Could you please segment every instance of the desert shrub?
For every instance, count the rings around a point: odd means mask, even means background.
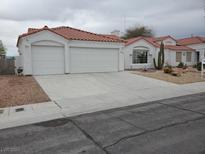
[[[168,73],[168,74],[172,72],[172,69],[171,69],[167,67],[164,68],[164,73]]]
[[[179,68],[183,68],[184,67],[184,63],[182,62],[180,62],[177,67]]]
[[[172,71],[172,66],[168,65],[164,67],[164,73],[172,73],[173,69]]]

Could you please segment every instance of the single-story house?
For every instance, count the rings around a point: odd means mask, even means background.
[[[57,74],[76,73],[99,72],[115,72],[124,70],[124,57],[122,49],[124,45],[124,40],[114,37],[89,32],[69,27],[62,27],[50,28],[46,26],[39,29],[33,28],[29,28],[27,32],[23,34],[18,37],[17,45],[19,54],[18,63],[17,61],[18,67],[23,67],[23,75],[40,75]]]
[[[204,60],[205,56],[205,37],[195,36],[191,36],[193,37],[185,38],[177,40],[177,43],[180,45],[186,46],[192,48],[196,50],[197,62],[201,62],[203,58]]]
[[[153,61],[154,57],[157,61],[158,57],[158,53],[160,49],[160,45],[162,41],[163,42],[165,46],[164,45],[165,51],[165,65],[167,64],[172,66],[176,66],[181,62],[188,65],[194,65],[197,61],[195,49],[182,45],[177,45],[177,40],[170,36],[165,36],[161,37],[139,37],[133,38],[126,40],[125,46],[123,49],[124,54],[125,58],[125,69],[129,69],[150,68],[154,68],[154,64]]]

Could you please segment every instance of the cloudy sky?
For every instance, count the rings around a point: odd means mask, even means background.
[[[179,38],[189,36],[192,34],[197,35],[205,35],[205,0],[1,0],[0,5],[0,38],[6,46],[8,50],[6,55],[17,55],[16,40],[17,42],[18,35],[26,31],[28,27],[42,27],[47,24],[49,27],[60,26],[69,26],[98,33],[109,33],[113,30],[118,29],[123,32],[127,28],[137,25],[143,25],[148,26],[154,30],[156,36],[165,35],[171,35]]]

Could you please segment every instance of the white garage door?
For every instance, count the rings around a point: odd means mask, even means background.
[[[64,49],[63,47],[49,46],[32,46],[32,59],[33,71],[33,75],[39,75],[56,74],[64,74]]]
[[[72,47],[71,50],[71,63],[70,61],[71,67],[71,73],[77,73],[96,72],[109,72],[118,71],[118,49],[111,49],[93,48],[76,48]]]

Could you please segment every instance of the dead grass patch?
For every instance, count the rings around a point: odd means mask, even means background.
[[[30,76],[0,76],[0,108],[12,106],[22,105],[50,101],[49,97],[47,95],[42,89],[34,78]]]

